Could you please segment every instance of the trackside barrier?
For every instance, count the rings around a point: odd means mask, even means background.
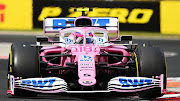
[[[43,21],[44,17],[77,17],[81,15],[81,12],[74,12],[74,8],[87,7],[91,7],[94,9],[93,12],[87,12],[86,15],[90,17],[119,17],[120,30],[137,31],[151,31],[160,32],[163,34],[180,34],[180,29],[179,25],[180,21],[180,15],[179,11],[180,7],[180,1],[176,0],[162,0],[159,2],[153,2],[147,1],[149,2],[135,1],[111,1],[113,2],[105,1],[73,1],[51,0],[0,0],[0,29],[5,29],[26,30],[30,30],[34,28],[42,28],[43,24]]]
[[[140,31],[154,31],[159,32],[160,30],[160,26],[159,21],[160,23],[159,14],[159,2],[144,2],[138,1],[140,2],[134,1],[111,1],[113,2],[105,1],[72,1],[52,0],[33,0],[33,27],[36,28],[42,28],[43,24],[43,18],[50,17],[76,17],[81,16],[81,12],[74,12],[74,8],[90,7],[93,8],[93,12],[86,12],[86,15],[90,17],[119,17],[120,26],[120,30],[126,30],[133,31],[131,30]]]
[[[172,0],[170,1],[160,1],[160,13],[161,17],[160,20],[161,18],[160,22],[161,20],[160,25],[161,25],[160,28],[160,32],[163,34],[180,34],[180,12],[179,14],[180,6],[180,1],[176,0],[177,1],[172,1]]]
[[[15,29],[22,30],[31,30],[33,27],[32,16],[33,12],[32,11],[32,5],[33,1],[31,0],[0,0],[0,29],[13,29],[17,30]]]

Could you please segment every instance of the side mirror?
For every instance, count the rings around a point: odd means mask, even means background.
[[[46,36],[36,36],[36,41],[39,42],[48,42],[48,37]]]
[[[120,39],[122,41],[132,41],[132,36],[130,35],[122,35]]]
[[[133,43],[132,40],[132,35],[122,35],[120,39],[122,41],[128,41],[130,45]]]

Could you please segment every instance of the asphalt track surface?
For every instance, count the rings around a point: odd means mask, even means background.
[[[63,100],[70,101],[74,100],[77,101],[94,101],[98,100],[111,101],[117,101],[121,100],[123,101],[132,100],[142,100],[135,96],[130,96],[130,97],[125,95],[103,94],[66,94],[60,95],[62,94],[54,95],[47,95],[39,94],[38,97],[29,97],[31,98],[26,97],[20,98],[16,97],[12,97],[6,94],[7,86],[7,59],[0,59],[0,101],[30,101],[34,100],[39,101],[52,101],[56,100],[65,101]],[[152,44],[156,47],[159,47],[165,51],[167,58],[167,71],[168,77],[180,77],[180,65],[179,67],[180,59],[180,40],[160,40],[154,39],[156,40],[151,39]],[[36,41],[36,40],[35,36],[29,35],[0,35],[0,44],[3,43],[10,43],[22,41],[22,42],[26,41],[27,42]],[[143,41],[149,41],[149,39],[135,39],[134,41],[136,42]],[[0,51],[2,50],[0,45]],[[9,50],[10,49],[6,50],[9,51]]]

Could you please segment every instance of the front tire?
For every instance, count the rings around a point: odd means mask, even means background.
[[[166,63],[163,51],[159,48],[155,47],[140,47],[140,49],[139,47],[135,53],[137,56],[138,66],[139,76],[142,77],[147,77],[152,78],[152,76],[161,76],[159,75],[164,74],[163,82],[164,81],[163,89],[166,89],[167,76],[166,69]],[[139,97],[142,98],[153,98],[162,96],[161,91],[162,90],[158,88],[154,88],[152,89],[146,90],[138,93]]]
[[[9,59],[8,73],[14,76],[15,77],[19,77],[24,79],[27,78],[31,78],[38,77],[39,75],[39,54],[36,48],[30,46],[30,43],[26,43],[16,42],[18,43],[13,43],[11,46],[10,54]],[[38,95],[34,92],[31,92],[26,90],[18,89],[16,89],[18,88],[14,89],[14,96],[36,96]]]

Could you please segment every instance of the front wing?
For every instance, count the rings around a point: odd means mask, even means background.
[[[162,91],[165,91],[163,85],[163,74],[159,76],[155,76],[154,78],[140,77],[123,77],[121,76],[113,78],[109,81],[107,86],[107,90],[103,90],[85,91],[69,91],[68,88],[67,83],[63,79],[56,77],[38,78],[34,78],[20,79],[19,77],[15,77],[12,75],[8,75],[9,83],[9,89],[7,90],[7,94],[15,95],[14,94],[14,89],[18,88],[19,89],[23,89],[36,92],[45,93],[57,93],[61,92],[74,93],[87,93],[106,92],[130,92],[134,93],[145,90],[155,88],[161,88],[161,93],[165,93]]]

